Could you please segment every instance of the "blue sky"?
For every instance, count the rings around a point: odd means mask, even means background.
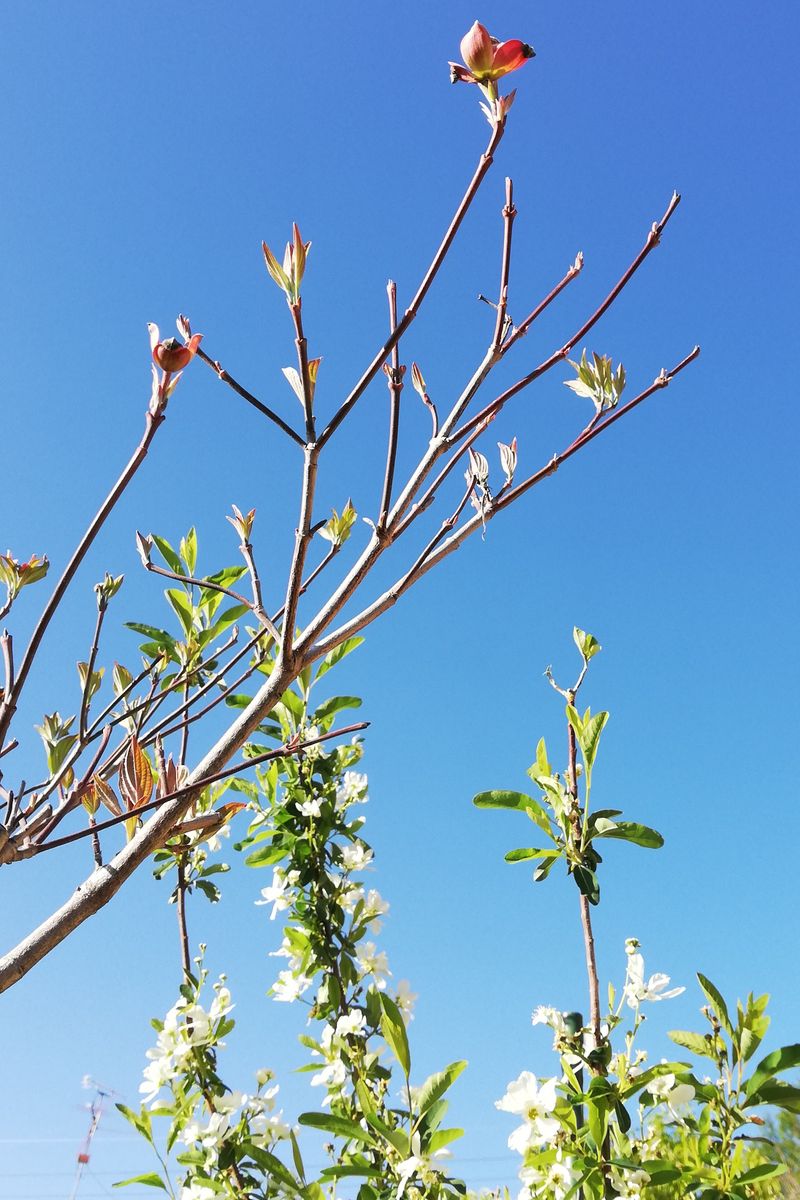
[[[516,1165],[504,1147],[510,1124],[491,1104],[520,1069],[551,1070],[547,1037],[528,1022],[534,1004],[581,1005],[584,985],[574,889],[561,879],[534,890],[527,870],[501,862],[521,834],[511,817],[472,810],[470,796],[489,786],[523,787],[538,736],[562,738],[560,707],[541,676],[549,661],[561,676],[573,672],[572,624],[591,629],[606,648],[593,668],[586,701],[612,711],[597,775],[597,799],[659,827],[668,841],[658,856],[622,846],[609,854],[598,931],[602,972],[620,978],[624,937],[639,936],[649,965],[688,985],[684,997],[654,1009],[648,1028],[654,1053],[666,1053],[665,1029],[690,1025],[701,1002],[692,974],[700,968],[727,993],[772,992],[773,1042],[797,1040],[796,868],[797,476],[794,452],[797,241],[796,6],[778,1],[762,13],[741,2],[670,5],[506,2],[479,13],[458,3],[387,5],[200,4],[168,14],[152,0],[124,6],[3,5],[0,221],[6,233],[0,318],[5,352],[3,546],[62,562],[139,435],[150,384],[146,323],[188,312],[209,353],[292,420],[297,406],[278,369],[293,359],[288,315],[260,260],[260,239],[280,248],[294,219],[312,242],[303,308],[312,353],[324,355],[317,401],[330,414],[385,336],[385,279],[397,278],[400,307],[409,300],[486,141],[474,91],[448,85],[446,62],[477,15],[501,37],[521,36],[535,45],[497,161],[403,350],[403,361],[419,360],[433,397],[452,393],[482,354],[491,316],[474,295],[495,290],[504,174],[513,175],[518,211],[509,311],[523,316],[583,249],[586,269],[498,373],[499,385],[523,375],[582,322],[630,260],[676,187],[684,198],[664,240],[586,346],[623,360],[635,391],[700,343],[704,353],[691,369],[473,540],[378,624],[341,671],[336,689],[364,696],[377,886],[393,905],[383,940],[395,972],[421,993],[413,1031],[420,1075],[462,1056],[472,1064],[458,1086],[455,1116],[468,1130],[459,1161],[473,1183],[510,1182]],[[80,1081],[86,1071],[133,1099],[153,1016],[173,1002],[178,964],[173,912],[147,869],[108,908],[2,999],[6,1043],[1,1198],[64,1195],[84,1122]],[[208,570],[236,559],[225,511],[256,506],[262,575],[277,597],[294,522],[299,464],[268,426],[196,363],[181,384],[150,459],[91,556],[52,631],[20,716],[22,727],[76,705],[75,661],[85,656],[93,618],[92,585],[106,569],[127,574],[119,619],[155,619],[161,592],[137,565],[132,530],[150,529],[176,540],[194,521]],[[264,999],[278,934],[252,902],[267,879],[238,870],[217,911],[191,913],[192,933],[208,939],[210,966],[230,973],[241,1025],[231,1046],[232,1083],[267,1062],[280,1070],[290,1111],[306,1107],[295,1016]],[[377,381],[331,448],[320,480],[320,511],[351,496],[360,513],[374,516],[382,469],[387,393]],[[486,441],[519,437],[521,472],[535,469],[579,429],[586,412],[554,374],[510,404]],[[68,852],[3,871],[2,948],[65,897],[87,862]],[[149,1160],[112,1116],[99,1140],[87,1196]],[[426,416],[408,387],[401,466],[424,444]],[[108,655],[135,660],[132,634],[111,637]],[[34,734],[17,767],[25,775],[42,767]],[[41,590],[20,611],[21,642]]]

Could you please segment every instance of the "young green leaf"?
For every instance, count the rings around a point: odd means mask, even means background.
[[[386,1041],[407,1077],[410,1073],[410,1052],[405,1024],[401,1013],[395,1002],[387,995],[381,993],[380,1000],[382,1012],[381,1030]]]
[[[698,972],[697,976],[700,986],[723,1027],[732,1039],[734,1037],[734,1030],[729,1015],[726,1003],[717,988],[705,976]]]
[[[418,1114],[422,1116],[441,1098],[467,1066],[467,1062],[463,1059],[448,1065],[443,1071],[430,1075],[421,1088],[417,1100]]]

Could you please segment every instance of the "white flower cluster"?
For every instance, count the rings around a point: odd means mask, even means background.
[[[344,775],[336,790],[336,802],[339,809],[344,809],[353,804],[368,802],[368,780],[366,774],[348,770]]]
[[[199,1003],[191,1003],[182,996],[166,1015],[155,1046],[147,1051],[146,1056],[150,1061],[145,1069],[139,1091],[145,1103],[153,1103],[162,1087],[169,1083],[185,1066],[194,1048],[214,1044],[220,1045],[217,1032],[222,1019],[233,1007],[229,991],[221,978],[215,986],[215,996],[207,1012]]]
[[[573,1188],[579,1177],[579,1171],[574,1166],[572,1157],[563,1155],[562,1151],[558,1150],[554,1161],[546,1166],[537,1166],[521,1167],[519,1174],[523,1186],[518,1195],[518,1200],[530,1200],[534,1197],[545,1197],[549,1200],[563,1200]]]

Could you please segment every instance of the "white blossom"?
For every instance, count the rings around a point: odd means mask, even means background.
[[[216,1200],[217,1194],[213,1189],[209,1187],[201,1180],[194,1179],[188,1185],[184,1184],[181,1188],[180,1196],[180,1200]]]
[[[280,972],[277,979],[272,988],[272,994],[275,1001],[291,1003],[300,997],[311,985],[314,980],[302,974],[296,974],[290,970],[285,970]]]
[[[623,995],[629,1007],[636,1010],[643,1001],[658,1001],[674,997],[683,993],[686,988],[680,987],[664,991],[670,982],[670,977],[662,973],[655,973],[645,982],[643,956],[636,950],[628,953],[626,979],[623,991]]]
[[[559,1120],[549,1115],[555,1110],[557,1079],[551,1078],[538,1085],[535,1077],[531,1072],[523,1071],[517,1079],[509,1083],[505,1095],[495,1103],[498,1109],[523,1117],[523,1124],[512,1133],[508,1140],[508,1147],[524,1155],[529,1148],[550,1141],[560,1128]]]
[[[299,812],[304,816],[311,818],[318,818],[321,814],[321,805],[318,797],[311,797],[298,804]]]
[[[256,905],[274,904],[269,918],[274,920],[278,912],[289,908],[292,900],[291,890],[299,879],[299,872],[295,870],[285,873],[279,868],[275,868],[273,874],[273,880],[271,885],[261,890],[262,899],[255,901]]]
[[[397,1006],[401,1013],[411,1021],[413,1018],[413,1007],[419,995],[412,992],[409,981],[407,980],[399,980],[396,986],[396,1000]]]
[[[342,853],[342,864],[346,871],[360,871],[365,869],[371,862],[373,858],[373,851],[358,841],[345,847]]]
[[[625,1200],[638,1200],[641,1194],[642,1189],[650,1180],[650,1176],[645,1170],[626,1170],[621,1172],[611,1169],[611,1181],[617,1195]]]
[[[353,771],[346,771],[341,781],[337,786],[336,797],[336,803],[341,808],[345,808],[354,803],[366,803],[368,799],[367,791],[368,781],[366,774]]]
[[[371,975],[374,979],[375,983],[379,990],[384,990],[386,986],[386,977],[391,974],[388,965],[388,959],[386,953],[378,950],[373,942],[364,942],[361,947],[356,958],[358,966],[364,975]]]
[[[365,1017],[362,1011],[355,1009],[338,1018],[335,1029],[335,1037],[342,1038],[349,1035],[360,1037],[365,1036]]]

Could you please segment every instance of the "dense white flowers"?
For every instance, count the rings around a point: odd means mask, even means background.
[[[338,1018],[335,1028],[335,1037],[342,1038],[348,1036],[354,1036],[361,1037],[365,1036],[366,1030],[366,1020],[363,1012],[355,1009]]]
[[[311,986],[313,980],[305,975],[297,974],[290,970],[280,971],[277,979],[272,988],[273,997],[276,1001],[292,1003]]]
[[[508,1138],[508,1147],[524,1155],[529,1148],[551,1141],[560,1127],[558,1120],[551,1115],[555,1110],[557,1098],[556,1092],[557,1080],[553,1078],[544,1081],[539,1086],[534,1075],[528,1071],[523,1071],[517,1079],[509,1083],[505,1095],[494,1104],[498,1109],[523,1117],[523,1123]]]
[[[638,1200],[644,1187],[650,1180],[650,1176],[645,1170],[627,1170],[621,1172],[611,1169],[611,1181],[616,1195],[626,1200]]]
[[[547,1166],[521,1167],[519,1174],[520,1179],[524,1185],[518,1196],[518,1200],[528,1200],[532,1197],[547,1197],[547,1200],[563,1200],[579,1178],[579,1173],[573,1164],[573,1160],[570,1156],[562,1157],[560,1150],[555,1161]]]
[[[372,862],[373,856],[373,851],[369,848],[359,841],[345,847],[342,852],[342,865],[346,871],[358,871],[363,870]]]
[[[368,781],[366,774],[353,771],[346,771],[341,781],[337,786],[336,795],[336,802],[338,807],[343,808],[355,803],[366,803],[368,799],[367,789]]]

